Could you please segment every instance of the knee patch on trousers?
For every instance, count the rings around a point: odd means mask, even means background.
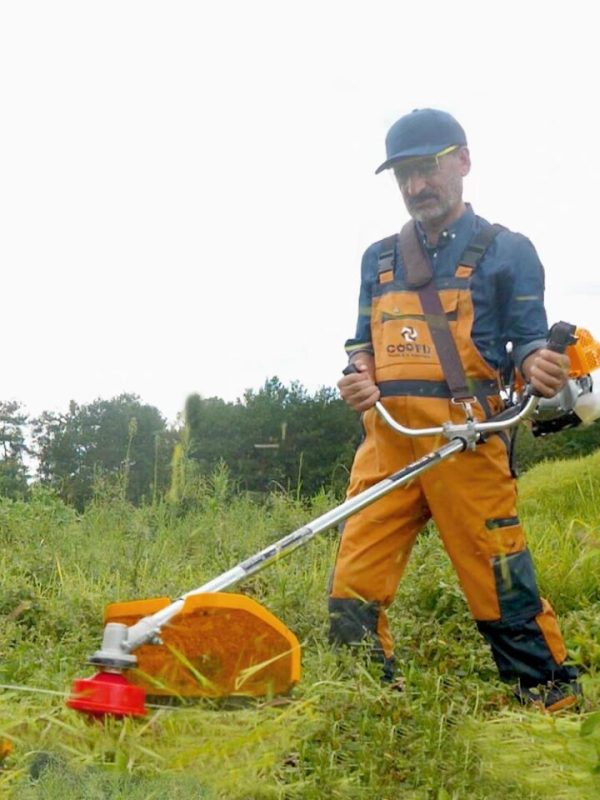
[[[352,646],[367,645],[370,657],[376,662],[382,664],[382,681],[392,681],[395,673],[395,656],[386,657],[377,632],[379,617],[379,604],[375,602],[366,602],[358,599],[348,598],[335,598],[329,597],[330,624],[329,637],[330,644]]]
[[[529,550],[525,549],[518,552],[494,557],[492,562],[496,588],[500,611],[500,622],[505,625],[510,625],[531,619],[542,611],[542,602],[538,590],[533,562]]]
[[[330,629],[329,640],[331,644],[357,645],[367,640],[380,647],[377,633],[377,628],[379,613],[379,604],[375,602],[366,602],[359,599],[349,598],[329,598]]]

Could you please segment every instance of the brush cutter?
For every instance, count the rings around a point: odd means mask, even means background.
[[[381,403],[376,404],[377,411],[397,433],[407,436],[444,436],[447,443],[277,541],[208,582],[173,601],[166,597],[111,604],[105,609],[102,647],[88,659],[100,671],[92,678],[75,680],[67,706],[97,716],[145,715],[145,694],[183,697],[268,696],[287,692],[300,679],[300,645],[296,637],[280,620],[251,598],[225,591],[310,541],[313,537],[339,523],[453,455],[481,444],[489,434],[511,428],[521,420],[540,415],[540,423],[576,412],[579,400],[592,392],[589,371],[600,367],[600,346],[584,331],[575,335],[575,327],[562,322],[552,327],[548,348],[569,353],[572,369],[568,387],[558,400],[541,400],[524,388],[516,402],[514,391],[507,394],[508,408],[486,422],[475,421],[468,403],[464,403],[465,423],[446,423],[440,427],[410,429],[393,419]],[[577,342],[583,344],[574,351]]]

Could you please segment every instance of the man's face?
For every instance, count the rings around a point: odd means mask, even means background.
[[[412,159],[401,162],[394,167],[394,173],[408,211],[411,217],[422,224],[442,222],[452,215],[462,202],[463,177],[467,174],[470,168],[470,160],[467,148],[462,147],[442,155]]]

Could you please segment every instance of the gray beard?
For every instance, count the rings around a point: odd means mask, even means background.
[[[412,209],[409,205],[408,209],[409,213],[414,220],[422,224],[434,222],[438,220],[444,220],[460,201],[462,196],[462,178],[458,175],[448,186],[447,195],[445,198],[426,208],[420,208]]]

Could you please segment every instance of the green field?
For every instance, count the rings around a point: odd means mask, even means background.
[[[572,657],[582,666],[586,700],[584,711],[551,718],[515,707],[505,686],[498,682],[491,658],[472,624],[454,576],[433,529],[420,537],[391,615],[406,685],[403,694],[382,689],[372,670],[355,656],[333,654],[327,645],[326,586],[337,543],[336,531],[324,534],[239,588],[264,604],[293,630],[303,645],[303,677],[290,696],[236,705],[204,700],[184,705],[152,706],[145,720],[92,722],[64,706],[73,678],[93,675],[85,659],[100,646],[103,607],[111,601],[179,594],[199,585],[336,504],[338,499],[321,494],[308,504],[289,494],[274,494],[261,504],[232,491],[223,472],[200,486],[186,508],[163,502],[134,509],[108,486],[81,516],[48,493],[35,491],[30,502],[0,501],[1,574],[0,623],[0,735],[14,746],[0,769],[0,796],[19,798],[121,798],[129,800],[164,798],[254,800],[270,798],[468,799],[543,798],[585,800],[600,796],[600,631],[600,453],[581,460],[541,464],[520,481],[520,508],[537,565],[542,592],[554,602]]]

